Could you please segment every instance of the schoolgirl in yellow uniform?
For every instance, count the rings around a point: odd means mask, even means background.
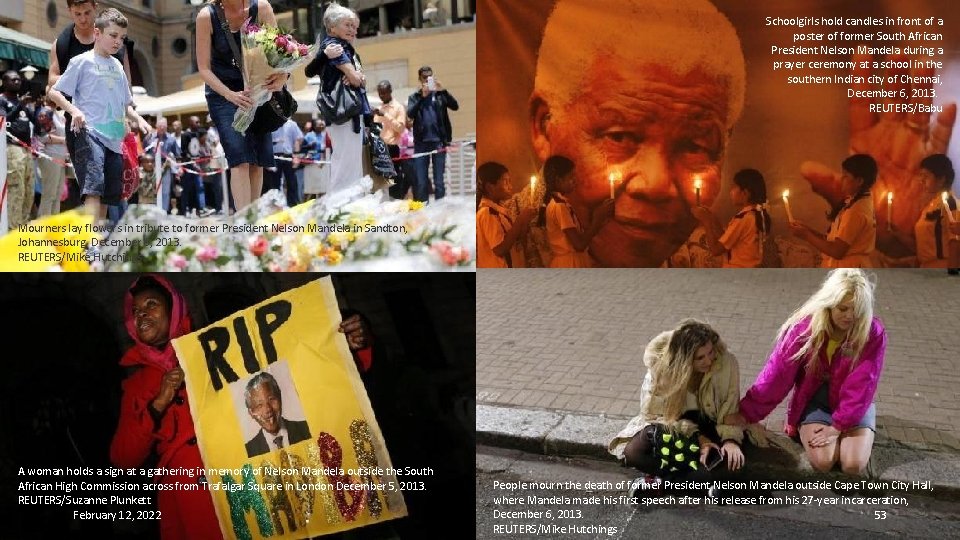
[[[763,259],[763,247],[771,226],[771,219],[765,207],[767,199],[765,181],[761,173],[754,169],[743,169],[734,175],[733,182],[729,194],[733,205],[742,208],[731,220],[725,230],[714,215],[707,207],[699,206],[692,209],[693,215],[704,225],[708,247],[714,255],[724,255],[723,268],[759,268]]]
[[[521,268],[525,266],[524,253],[520,239],[526,235],[531,221],[536,216],[536,209],[527,207],[520,210],[515,220],[502,204],[512,195],[512,183],[508,169],[502,164],[495,162],[487,162],[479,166],[477,170],[479,192],[482,196],[476,216],[477,226],[477,264],[479,268]]]
[[[948,204],[954,212],[957,206],[955,197],[951,191],[955,175],[955,171],[949,158],[943,154],[934,154],[921,160],[919,177],[923,183],[926,195],[930,197],[928,204],[924,207],[914,228],[914,233],[918,265],[922,268],[949,268],[949,244],[952,235],[949,230],[949,219],[943,207],[942,192],[948,192]]]
[[[574,190],[576,180],[573,161],[563,156],[552,156],[544,163],[544,174],[546,185],[544,199],[545,207],[541,210],[540,221],[541,226],[545,226],[547,239],[552,256],[550,268],[589,268],[595,265],[587,250],[590,241],[603,225],[613,214],[613,199],[605,201],[594,209],[590,222],[585,226],[581,223],[566,196]]]
[[[877,231],[873,202],[870,190],[876,181],[877,173],[877,165],[875,160],[867,154],[854,154],[843,161],[840,182],[841,191],[846,199],[830,214],[831,224],[828,233],[824,235],[815,231],[807,225],[795,221],[790,223],[791,230],[795,236],[808,242],[820,251],[823,256],[822,268],[868,268],[872,266],[871,256],[875,248]]]

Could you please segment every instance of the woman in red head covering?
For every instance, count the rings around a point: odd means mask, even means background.
[[[184,375],[170,340],[191,332],[191,322],[183,296],[162,276],[151,275],[138,278],[126,293],[124,301],[124,315],[127,331],[135,343],[120,360],[121,366],[138,368],[124,383],[119,424],[110,448],[111,461],[119,467],[128,468],[141,466],[155,448],[159,458],[157,469],[169,469],[154,475],[155,482],[165,484],[196,484],[202,481],[202,463],[183,381]],[[204,488],[193,490],[157,490],[158,505],[161,515],[161,538],[222,538],[210,493]]]

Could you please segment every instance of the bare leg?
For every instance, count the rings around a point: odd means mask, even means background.
[[[811,447],[810,440],[814,437],[815,431],[822,427],[822,424],[811,423],[800,426],[800,438],[809,461],[815,469],[822,472],[826,472],[830,471],[839,459],[839,445],[837,441],[822,447]]]
[[[251,195],[251,202],[259,198],[262,190],[263,178],[263,169],[259,166],[251,164],[249,167],[249,171]]]
[[[858,428],[841,434],[839,438],[839,458],[843,472],[850,475],[863,475],[870,457],[875,434],[868,428]]]
[[[88,213],[93,216],[96,220],[101,221],[106,219],[107,210],[106,206],[102,205],[100,196],[91,195],[87,195],[84,200],[84,205]]]
[[[239,211],[248,205],[252,202],[251,195],[251,191],[250,164],[241,164],[231,169],[230,184],[236,210]],[[262,175],[260,178],[260,184],[262,184]],[[259,189],[256,193],[259,193]]]

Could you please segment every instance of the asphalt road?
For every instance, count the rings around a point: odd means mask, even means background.
[[[823,489],[751,491],[740,491],[735,495],[745,497],[777,497],[785,501],[779,504],[716,505],[703,502],[704,493],[694,492],[689,495],[702,498],[696,503],[681,504],[682,493],[665,493],[641,498],[636,504],[623,500],[627,490],[617,488],[619,483],[631,479],[630,471],[611,464],[584,459],[554,458],[495,448],[477,446],[477,539],[528,538],[600,539],[664,538],[669,539],[698,538],[792,538],[875,538],[879,536],[942,538],[960,537],[960,501],[935,499],[917,493],[889,490],[880,495],[898,498],[886,504],[844,503],[839,497],[870,497],[878,494],[842,493]],[[534,489],[521,483],[538,483]]]

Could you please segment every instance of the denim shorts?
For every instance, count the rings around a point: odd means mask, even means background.
[[[101,203],[107,205],[114,205],[119,204],[122,191],[122,183],[123,163],[121,154],[114,152],[102,144],[87,128],[75,134],[74,153],[74,164],[76,175],[81,184],[81,195],[101,196]]]
[[[243,134],[237,132],[232,126],[234,115],[238,107],[208,88],[205,94],[211,118],[216,128],[230,168],[246,163],[250,163],[264,167],[275,167],[273,152],[272,133],[256,135],[249,130]]]
[[[829,395],[828,384],[824,383],[817,391],[807,406],[801,418],[800,424],[804,425],[813,423],[818,424],[833,425],[832,412],[829,405]],[[876,407],[872,402],[863,417],[854,428],[869,428],[876,433]]]

